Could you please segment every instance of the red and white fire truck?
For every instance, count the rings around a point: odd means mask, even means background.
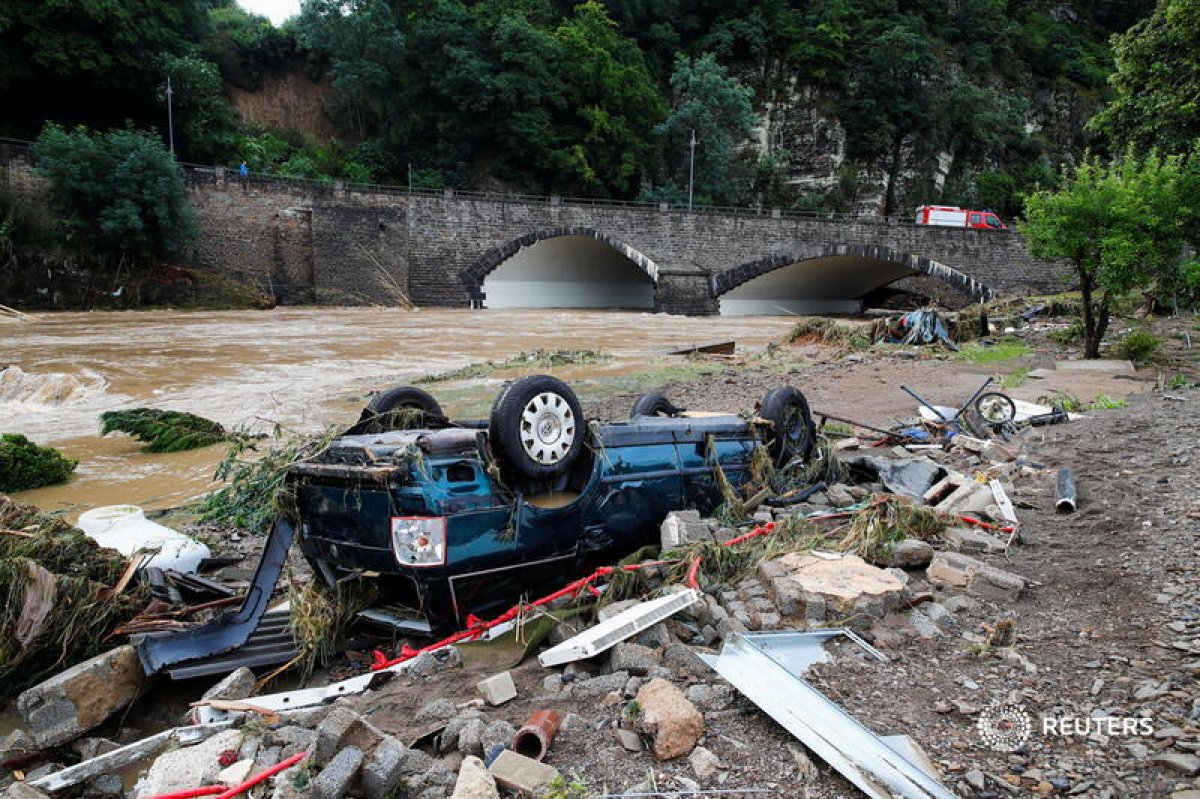
[[[940,226],[986,229],[1007,229],[1007,227],[995,213],[988,210],[976,210],[947,206],[924,205],[917,208],[915,220],[916,224]]]

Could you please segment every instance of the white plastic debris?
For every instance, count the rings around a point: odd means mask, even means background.
[[[128,557],[139,550],[156,551],[155,555],[143,565],[189,573],[195,573],[201,561],[212,554],[207,546],[184,534],[147,519],[142,508],[134,505],[103,506],[84,512],[78,520],[78,527],[101,546],[113,549]]]

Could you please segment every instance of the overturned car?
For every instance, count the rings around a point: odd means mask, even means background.
[[[375,395],[358,422],[317,456],[290,466],[300,548],[320,577],[330,584],[353,574],[378,578],[387,609],[408,609],[389,620],[404,629],[442,632],[463,625],[470,615],[486,615],[657,541],[659,527],[669,511],[693,507],[707,514],[723,500],[716,466],[736,490],[746,482],[753,449],[765,445],[777,464],[807,459],[813,451],[816,430],[802,392],[789,386],[768,392],[753,420],[733,414],[686,413],[656,394],[639,397],[627,422],[585,422],[576,394],[558,378],[538,374],[504,384],[486,421],[453,422],[445,418],[434,397],[406,386]]]

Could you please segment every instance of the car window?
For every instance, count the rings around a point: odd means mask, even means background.
[[[985,217],[985,223],[990,227],[998,228],[1003,227],[998,217],[990,214]]]
[[[981,224],[982,220],[982,215],[978,213],[972,213],[970,216],[970,224],[975,225]]]

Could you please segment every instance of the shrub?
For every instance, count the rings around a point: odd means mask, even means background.
[[[18,492],[66,482],[77,465],[79,461],[64,456],[56,449],[40,446],[19,434],[2,434],[0,438],[0,492]]]
[[[1137,363],[1145,363],[1156,359],[1159,354],[1161,346],[1161,340],[1150,332],[1142,330],[1135,330],[1126,335],[1114,349],[1122,357]]]

